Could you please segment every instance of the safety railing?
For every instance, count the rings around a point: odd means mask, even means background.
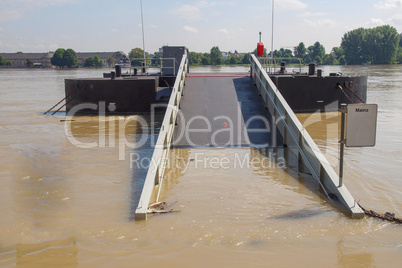
[[[135,212],[135,220],[142,220],[147,219],[147,211],[153,194],[157,185],[159,189],[156,198],[158,200],[165,168],[167,164],[169,149],[170,149],[173,136],[174,129],[176,122],[180,103],[184,86],[184,82],[186,77],[188,60],[186,51],[183,56],[175,82],[164,117],[159,134],[150,163],[139,202]]]
[[[172,71],[168,73],[172,73],[174,77],[176,74],[176,59],[174,58],[153,58],[155,59],[147,58],[135,58],[130,60],[132,62],[140,64],[137,66],[132,66],[130,69],[130,75],[136,75],[139,68],[142,74],[146,74],[148,69],[159,69],[159,73],[163,76],[164,70],[171,69],[172,69]]]
[[[261,64],[266,71],[267,72],[270,74],[272,74],[276,73],[277,61],[280,60],[285,60],[289,61],[290,60],[292,61],[297,60],[299,63],[299,72],[297,73],[301,74],[301,65],[302,63],[300,58],[292,57],[277,57],[273,58],[269,57],[258,57],[258,59]]]
[[[320,150],[314,141],[300,122],[281,94],[272,81],[255,55],[251,55],[251,75],[263,99],[273,118],[273,135],[278,130],[282,137],[284,143],[289,151],[296,155],[299,164],[299,170],[306,166],[312,175],[318,182],[327,195],[332,200],[338,200],[342,203],[353,218],[362,218],[364,213],[348,190],[345,185],[339,186],[339,177]]]

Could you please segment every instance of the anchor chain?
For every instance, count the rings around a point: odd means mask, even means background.
[[[364,104],[365,102],[356,94],[358,93],[355,93],[352,89],[352,88],[345,84],[345,87],[351,91],[354,96],[358,99]]]
[[[354,103],[352,99],[348,96],[340,84],[338,83],[337,87],[340,89],[350,102],[350,103]]]
[[[363,210],[366,215],[384,220],[397,223],[400,224],[402,224],[402,219],[400,218],[395,217],[395,213],[386,212],[384,215],[380,214],[372,210],[368,210],[364,208],[358,203],[357,203],[362,210]]]
[[[345,81],[345,86],[359,101],[364,104],[365,103],[352,88],[347,85]],[[337,86],[342,92],[350,102],[351,103],[353,104],[354,103],[353,101],[344,90],[342,86],[338,83]]]

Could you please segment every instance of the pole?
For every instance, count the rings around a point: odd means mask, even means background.
[[[143,52],[144,60],[144,64],[146,67],[145,54],[146,56],[145,51],[145,45],[144,30],[143,14],[142,0],[140,0],[141,10],[141,17],[142,27],[142,31],[143,47]]]
[[[271,35],[272,33],[271,38],[271,58],[273,58],[273,54],[274,38],[274,0],[270,0],[272,1],[272,31]]]
[[[344,166],[343,168],[344,160],[344,156],[345,136],[345,125],[346,117],[347,105],[345,104],[341,104],[341,138],[339,142],[340,144],[340,154],[339,173],[339,186],[340,188],[343,184],[343,172]]]

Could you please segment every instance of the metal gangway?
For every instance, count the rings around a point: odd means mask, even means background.
[[[307,131],[300,122],[279,91],[269,77],[268,73],[258,59],[252,54],[250,61],[251,66],[250,75],[253,80],[250,82],[250,77],[245,77],[241,78],[237,77],[232,79],[243,79],[243,84],[246,80],[246,91],[250,87],[257,87],[266,107],[272,117],[271,122],[274,129],[271,134],[279,133],[282,137],[282,142],[288,151],[297,157],[298,169],[301,172],[305,172],[305,168],[319,184],[329,199],[341,204],[344,210],[353,218],[362,218],[364,213],[350,193],[344,184],[340,185],[338,176]],[[147,174],[139,202],[135,212],[135,220],[147,219],[147,212],[152,196],[156,196],[156,201],[158,201],[159,195],[164,177],[164,173],[170,148],[171,148],[178,117],[179,109],[182,99],[183,92],[185,88],[184,84],[187,74],[188,58],[184,53],[163,121]],[[186,101],[190,98],[195,98],[192,102],[199,103],[197,96],[202,93],[197,82],[189,83],[197,80],[189,80],[186,87],[186,92],[192,87],[196,88],[194,95],[189,94]],[[215,77],[204,77],[201,84],[217,78]],[[223,78],[220,80],[213,80],[220,82],[223,86],[228,85]],[[188,105],[187,112],[193,110],[194,106]],[[212,98],[215,103],[219,106],[219,102]],[[222,105],[217,109],[222,111]],[[259,97],[257,93],[251,93]],[[240,137],[239,140],[247,140]]]

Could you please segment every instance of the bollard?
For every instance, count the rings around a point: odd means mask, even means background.
[[[314,75],[315,73],[315,65],[316,64],[312,63],[310,64],[309,65],[309,75]]]
[[[121,66],[119,65],[115,65],[116,78],[117,77],[121,77]]]

